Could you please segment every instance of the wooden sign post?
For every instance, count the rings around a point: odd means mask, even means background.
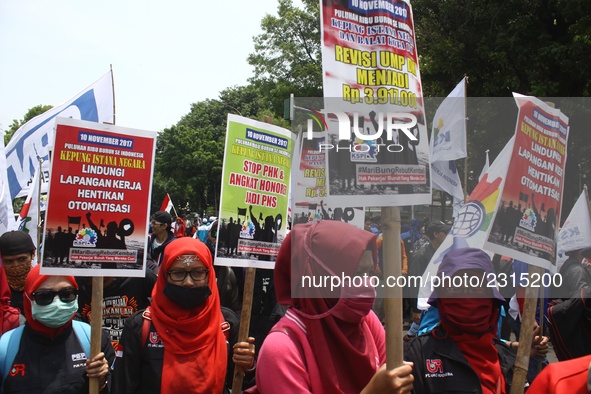
[[[248,342],[249,331],[253,299],[254,286],[255,282],[256,268],[249,267],[246,268],[246,272],[243,295],[243,301],[240,320],[240,325],[238,337],[238,342]],[[232,394],[241,394],[242,386],[244,376],[244,372],[242,369],[235,366],[232,389]]]
[[[391,370],[399,366],[403,365],[403,343],[402,328],[403,324],[402,303],[402,288],[386,286],[384,303],[386,320],[386,346],[387,368]],[[400,222],[400,207],[382,207],[381,212],[382,220],[383,244],[383,253],[384,279],[389,277],[398,278],[401,274]]]
[[[102,328],[102,320],[103,286],[103,277],[92,277],[92,294],[91,305],[93,306],[91,312],[91,340],[90,355],[88,355],[88,359],[90,359],[101,352]],[[100,378],[89,378],[89,394],[98,394],[100,390]]]

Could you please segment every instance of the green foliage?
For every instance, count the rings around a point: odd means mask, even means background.
[[[416,0],[412,2],[423,84],[426,95],[446,95],[466,72],[470,77],[470,97],[508,97],[514,92],[541,97],[566,97],[587,96],[591,94],[591,69],[585,66],[591,61],[591,3],[585,0],[552,1],[544,0],[518,0],[490,1],[468,0],[461,1]]]
[[[269,110],[264,108],[265,99],[254,85],[229,88],[221,92],[218,99],[208,99],[191,105],[191,110],[175,126],[163,130],[158,136],[152,204],[152,211],[157,210],[166,193],[169,193],[177,210],[202,212],[206,210],[212,213],[218,210],[223,160],[227,115],[231,113],[255,119],[264,120],[264,116],[271,117],[271,121],[275,123]]]
[[[591,3],[587,0],[494,0],[490,1],[472,0],[451,1],[433,0],[413,0],[412,2],[424,95],[445,97],[465,74],[469,75],[468,97],[510,97],[512,92],[541,97],[550,97],[561,108],[560,100],[551,97],[578,97],[591,95],[591,25]],[[496,121],[490,121],[491,114],[482,114],[487,123],[476,123],[474,115],[469,122],[468,135],[469,168],[477,178],[484,162],[484,150],[490,149],[491,162],[514,133],[515,109],[502,114]],[[565,189],[565,213],[579,194],[567,192],[578,189],[579,165],[591,153],[582,122],[571,119]]]
[[[30,120],[54,107],[50,105],[38,105],[28,110],[23,119],[19,121],[15,119],[9,128],[5,133],[4,140],[6,146],[16,131],[23,125]]]
[[[297,97],[317,97],[322,96],[322,79],[320,33],[320,3],[316,0],[303,0],[303,9],[293,5],[293,0],[278,0],[278,16],[266,15],[260,23],[264,33],[254,38],[255,52],[249,55],[248,62],[255,67],[255,75],[251,80],[264,94],[268,101],[272,110],[279,118],[283,115],[283,100],[293,94]]]

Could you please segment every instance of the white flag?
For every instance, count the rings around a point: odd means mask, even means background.
[[[460,82],[441,104],[437,110],[433,122],[431,145],[431,161],[445,161],[454,160],[466,157],[467,153],[466,142],[466,120],[464,78]]]
[[[441,190],[449,194],[453,197],[453,217],[455,218],[461,207],[464,199],[464,195],[459,175],[454,160],[449,161],[444,161],[432,162],[431,165],[432,187],[436,189]]]
[[[561,254],[567,252],[585,248],[591,247],[591,219],[587,200],[586,191],[584,190],[576,202],[559,232],[557,246],[557,253]]]
[[[4,141],[4,133],[0,132],[0,138],[3,138],[0,142],[0,234],[5,232],[13,227],[15,222],[14,210],[13,209],[12,200],[10,196],[10,191],[8,185],[6,159]]]
[[[479,176],[479,181],[481,180],[484,175],[488,170],[489,166],[489,150],[486,150],[485,155],[486,153],[486,156],[485,163],[480,175]]]
[[[73,118],[101,123],[114,123],[114,106],[112,75],[110,71],[96,82],[65,103],[46,112],[32,119],[17,130],[6,147],[6,155],[9,187],[11,199],[22,196],[28,195],[26,186],[37,169],[38,163],[37,155],[43,159],[43,168],[44,174],[49,174],[49,145],[53,143],[54,135],[54,120],[56,116]]]

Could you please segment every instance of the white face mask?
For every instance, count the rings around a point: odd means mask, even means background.
[[[63,302],[56,296],[50,305],[40,306],[34,301],[31,302],[32,306],[32,317],[44,325],[51,328],[58,328],[66,324],[72,319],[73,315],[78,309],[77,297],[73,302]]]

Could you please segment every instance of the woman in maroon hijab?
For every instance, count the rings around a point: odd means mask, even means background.
[[[382,325],[371,309],[375,296],[375,291],[366,280],[361,282],[362,277],[374,269],[376,257],[375,235],[342,222],[322,221],[318,223],[296,225],[281,246],[275,269],[275,286],[278,303],[290,306],[285,315],[270,332],[262,346],[258,362],[256,381],[258,390],[262,393],[407,393],[412,389],[411,366],[407,365],[388,371],[383,366],[385,359],[385,334]],[[358,276],[357,287],[350,285],[331,287],[331,281],[345,277]],[[319,286],[319,280],[324,282]]]

